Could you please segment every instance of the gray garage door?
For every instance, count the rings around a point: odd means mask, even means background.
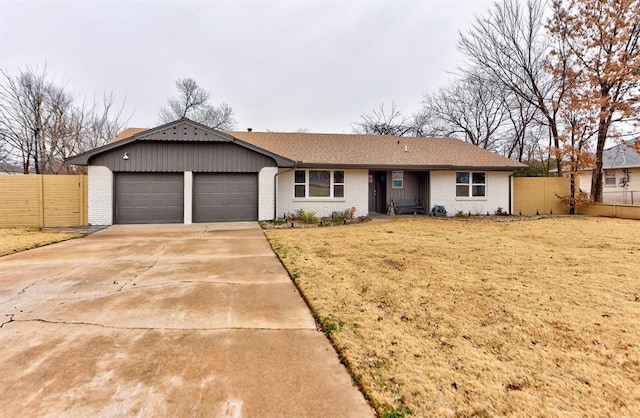
[[[253,173],[196,173],[194,177],[194,205],[193,216],[194,222],[241,221],[250,221],[257,220],[258,193],[257,180],[257,175]]]
[[[184,175],[180,173],[115,173],[115,222],[119,224],[125,224],[144,223],[148,224],[159,223],[182,223],[184,219],[184,188],[183,183]]]

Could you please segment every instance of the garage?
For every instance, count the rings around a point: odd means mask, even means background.
[[[254,221],[273,218],[276,204],[276,183],[279,168],[292,168],[295,162],[251,143],[187,119],[183,118],[151,129],[129,128],[105,145],[67,159],[67,163],[87,166],[89,180],[87,198],[89,211],[88,222],[93,225],[145,223],[178,223],[240,221]]]
[[[254,221],[258,219],[258,192],[257,175],[253,173],[194,173],[194,197],[193,218],[194,222],[244,221]]]
[[[114,209],[115,223],[121,224],[183,223],[184,219],[184,173],[115,173],[114,179],[115,189]]]

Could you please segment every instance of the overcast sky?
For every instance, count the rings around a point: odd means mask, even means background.
[[[175,91],[175,79],[191,77],[212,94],[213,103],[227,102],[234,110],[238,129],[293,131],[303,128],[313,132],[352,133],[352,124],[381,104],[394,102],[408,116],[418,109],[424,93],[433,91],[451,80],[462,58],[456,49],[457,34],[469,27],[474,15],[485,13],[492,0],[286,0],[184,1],[98,0],[0,0],[0,67],[14,75],[27,65],[43,69],[76,95],[91,98],[104,92],[113,92],[119,100],[125,100],[128,113],[134,112],[128,126],[151,127],[158,125],[158,111]]]

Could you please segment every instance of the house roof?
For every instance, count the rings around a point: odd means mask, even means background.
[[[294,162],[286,158],[241,140],[221,131],[216,130],[188,119],[184,118],[150,129],[140,128],[128,128],[105,145],[71,157],[65,160],[67,164],[88,165],[91,157],[126,145],[135,141],[197,142],[229,142],[267,156],[274,159],[278,166],[287,167],[293,166]]]
[[[619,168],[640,167],[640,155],[633,147],[633,143],[637,140],[629,140],[604,150],[603,153],[603,168],[608,169]]]
[[[145,131],[149,129],[148,128],[144,128],[130,127],[131,128],[127,128],[116,136],[116,137],[109,141],[111,143],[116,142],[123,139],[131,137],[137,134]]]
[[[402,137],[371,135],[259,132],[227,132],[228,134],[264,149],[298,162],[297,166],[338,166],[361,167],[403,167],[419,169],[440,169],[463,168],[507,170],[525,169],[525,165],[457,139],[447,138]]]
[[[91,157],[102,152],[125,145],[134,141],[180,141],[231,142],[274,158],[280,167],[314,167],[397,168],[422,170],[450,169],[504,170],[509,171],[525,169],[526,165],[501,156],[460,140],[448,138],[402,137],[371,135],[345,134],[254,132],[223,132],[212,129],[188,119],[184,118],[152,129],[130,128],[124,131],[106,145],[67,159],[70,164],[88,164]]]

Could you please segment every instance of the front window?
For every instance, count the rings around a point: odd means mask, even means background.
[[[330,187],[330,171],[310,170],[309,173],[309,197],[329,197],[331,188]]]
[[[345,176],[343,170],[296,170],[294,174],[294,197],[299,198],[340,198],[344,197],[344,192],[345,188],[344,181]]]
[[[402,189],[403,187],[403,171],[393,171],[392,174],[392,188],[397,189]]]
[[[606,170],[604,171],[605,181],[605,185],[611,186],[615,186],[616,184],[616,171],[614,170]]]
[[[334,192],[333,197],[340,197],[340,198],[344,197],[344,171],[334,171],[333,173],[334,177],[333,186],[333,190]]]
[[[302,170],[296,170],[294,178],[294,197],[306,197],[306,172]]]
[[[456,172],[456,197],[482,197],[486,196],[486,173],[482,172]]]

